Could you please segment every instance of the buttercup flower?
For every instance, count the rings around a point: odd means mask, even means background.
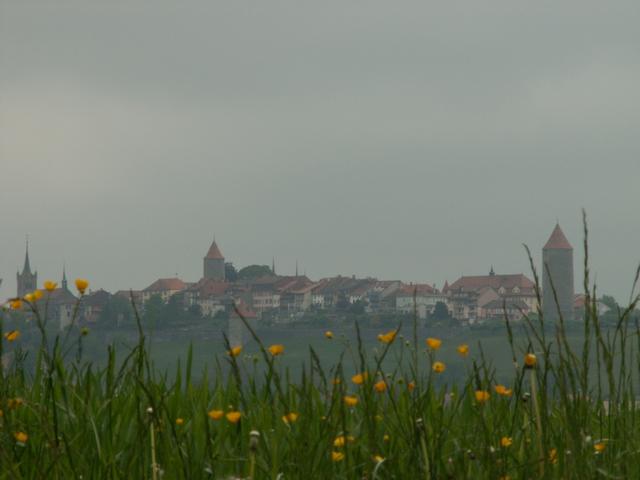
[[[176,418],[177,419],[175,421],[176,425],[180,426],[184,424],[184,419],[182,418]]]
[[[224,414],[224,412],[223,410],[219,410],[213,409],[208,412],[208,416],[213,420],[218,420],[222,418]]]
[[[481,404],[489,400],[490,396],[489,392],[484,390],[477,390],[479,391],[475,391],[475,398],[477,402]]]
[[[345,456],[344,453],[337,451],[332,451],[331,454],[331,458],[333,462],[339,462],[343,460],[344,460]]]
[[[466,344],[462,344],[457,347],[457,352],[460,356],[465,357],[468,355],[469,351],[469,346]]]
[[[603,442],[598,442],[594,444],[594,450],[596,454],[599,454],[603,452],[606,448],[606,444]]]
[[[353,407],[357,405],[358,403],[358,399],[356,396],[350,395],[345,395],[343,399],[345,404],[350,407]]]
[[[368,375],[365,371],[365,373],[361,373],[357,374],[352,377],[352,382],[357,385],[362,385],[368,377]]]
[[[503,385],[499,384],[494,387],[494,389],[499,395],[507,397],[511,397],[512,393],[512,389],[506,387]]]
[[[333,335],[334,336],[332,331],[326,331],[325,334],[324,334],[327,339],[333,339]]]
[[[397,330],[393,330],[383,334],[379,334],[377,338],[381,342],[387,344],[391,343],[395,338],[397,334]]]
[[[33,293],[35,299],[38,300],[42,298],[43,294],[42,290],[36,289]]]
[[[507,437],[505,436],[501,438],[500,443],[501,447],[506,448],[512,445],[513,442],[511,437]]]
[[[443,342],[441,340],[437,338],[430,337],[426,339],[426,343],[428,347],[432,350],[438,350]]]
[[[284,351],[284,346],[281,344],[275,344],[268,347],[268,351],[274,356],[276,356],[281,355]]]
[[[380,380],[374,384],[374,388],[376,392],[380,393],[384,392],[387,388],[387,385],[385,381],[384,380]]]
[[[549,462],[552,464],[556,464],[558,461],[557,449],[556,448],[552,448],[549,452]]]
[[[22,301],[19,299],[14,299],[10,301],[10,305],[11,309],[16,310],[18,310],[22,308]]]
[[[225,416],[226,418],[229,422],[234,424],[238,422],[241,418],[241,413],[237,411],[230,411],[232,412],[228,412]]]
[[[384,461],[384,457],[383,457],[380,455],[374,455],[373,454],[372,459],[375,463],[382,463],[380,462]]]
[[[234,346],[236,347],[232,347],[228,352],[229,355],[233,357],[237,357],[242,351],[242,346]]]
[[[19,443],[24,444],[26,443],[28,439],[28,435],[24,432],[18,431],[19,432],[15,432],[14,435],[15,440]]]
[[[408,391],[411,392],[415,389],[416,385],[415,382],[412,381],[408,383],[407,386]]]
[[[33,293],[28,293],[24,295],[24,300],[30,303],[32,303],[35,301],[35,297]]]
[[[294,412],[293,412],[288,413],[281,417],[284,423],[288,424],[296,422],[298,418],[298,414]]]
[[[335,439],[333,443],[333,446],[337,448],[344,447],[346,443],[353,443],[356,439],[352,436],[348,436],[340,435],[335,438]]]
[[[537,359],[535,355],[531,353],[527,353],[524,358],[525,368],[533,368],[535,367],[537,363]]]
[[[440,373],[444,372],[446,368],[446,365],[442,362],[438,361],[433,363],[432,369],[434,372],[439,374]]]
[[[24,402],[24,400],[20,397],[14,397],[16,398],[11,398],[7,400],[7,405],[10,410],[13,410],[21,406]]]
[[[82,296],[85,292],[88,287],[89,283],[86,279],[79,278],[75,280],[75,284],[77,289]]]
[[[49,292],[51,292],[57,288],[57,283],[49,280],[48,280],[44,282],[44,288]]]
[[[21,333],[17,330],[11,330],[13,331],[6,332],[4,335],[4,337],[7,341],[12,342],[19,338],[20,334]]]

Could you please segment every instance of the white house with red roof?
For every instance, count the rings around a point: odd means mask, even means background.
[[[439,302],[447,302],[446,296],[440,292],[431,285],[427,284],[416,283],[401,286],[395,293],[395,305],[396,311],[407,314],[417,311],[418,318],[422,319],[426,319],[429,314],[433,312],[435,305]]]

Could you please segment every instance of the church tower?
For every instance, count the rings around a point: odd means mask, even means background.
[[[225,260],[214,239],[207,254],[204,258],[203,273],[204,278],[224,282],[225,280]]]
[[[564,321],[571,321],[574,316],[574,282],[573,259],[573,248],[557,223],[542,252],[543,262],[542,268],[543,314],[546,321],[558,321],[558,306]],[[557,304],[552,289],[551,284],[556,289],[557,298]]]
[[[28,242],[27,240],[26,247],[26,251],[24,264],[22,273],[18,272],[16,275],[17,281],[17,297],[23,297],[28,293],[32,292],[37,289],[37,272],[31,272],[30,262],[29,257]]]

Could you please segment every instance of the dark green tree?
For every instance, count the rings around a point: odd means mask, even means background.
[[[225,277],[227,281],[232,282],[236,282],[238,279],[238,273],[236,269],[233,264],[234,263],[229,262],[225,262]]]
[[[272,271],[270,266],[264,265],[249,265],[239,270],[238,275],[238,280],[246,280],[269,276],[273,275]]]
[[[433,319],[438,321],[443,320],[450,320],[450,315],[447,307],[444,302],[437,302],[434,309],[432,316]]]

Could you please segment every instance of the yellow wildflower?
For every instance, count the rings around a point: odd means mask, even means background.
[[[10,302],[10,308],[14,310],[18,310],[22,308],[22,301],[19,299],[12,299]]]
[[[7,341],[12,342],[19,338],[20,334],[20,331],[16,330],[11,330],[13,331],[6,332],[4,335],[4,337]]]
[[[600,454],[601,453],[606,449],[606,445],[603,441],[594,444],[594,450],[596,454]]]
[[[415,382],[412,381],[408,383],[407,386],[408,391],[411,392],[415,389],[416,385]]]
[[[389,442],[390,440],[390,436],[388,434],[384,434],[383,439],[384,442]]]
[[[381,342],[387,344],[392,343],[395,338],[397,334],[397,330],[393,330],[383,334],[379,334],[377,338]]]
[[[438,361],[433,363],[432,369],[434,372],[439,374],[444,372],[446,368],[446,365],[442,362]]]
[[[334,439],[333,446],[337,448],[339,448],[344,447],[346,443],[352,443],[355,441],[355,437],[348,435],[350,436],[339,435]]]
[[[225,416],[226,418],[229,422],[234,424],[238,422],[241,418],[241,413],[238,411],[230,411],[232,412],[228,412]]]
[[[234,346],[236,347],[232,347],[228,352],[229,355],[233,357],[239,356],[242,351],[242,346]]]
[[[332,461],[335,462],[339,462],[343,460],[344,460],[345,456],[344,453],[337,451],[332,451],[331,456]]]
[[[184,419],[182,418],[176,418],[177,419],[175,421],[176,425],[180,426],[184,424]]]
[[[465,357],[468,355],[469,351],[469,346],[466,344],[462,344],[457,347],[457,351],[460,356]]]
[[[332,331],[326,331],[324,334],[327,339],[333,339],[333,335],[334,336]]]
[[[20,443],[25,444],[26,443],[28,439],[28,435],[24,432],[19,431],[14,433],[14,437],[18,443]]]
[[[341,379],[337,377],[333,379],[332,382],[333,385],[337,385],[341,384]]]
[[[353,407],[357,405],[358,403],[358,399],[356,396],[350,395],[345,395],[343,399],[345,404],[350,407]]]
[[[536,355],[531,353],[527,353],[524,358],[525,367],[528,368],[533,368],[536,366],[537,360]]]
[[[438,350],[443,342],[441,340],[437,338],[430,337],[426,339],[426,343],[429,348],[433,350]]]
[[[30,303],[33,303],[35,300],[35,296],[32,294],[34,293],[28,293],[24,295],[24,300]]]
[[[297,421],[298,417],[298,413],[292,412],[289,413],[282,416],[282,421],[287,424],[293,423]]]
[[[557,450],[556,448],[552,448],[549,452],[549,462],[552,464],[557,464],[558,460]]]
[[[219,410],[213,409],[208,412],[208,416],[213,420],[218,420],[222,418],[224,414],[224,412],[223,410]]]
[[[385,381],[384,380],[380,380],[374,384],[374,388],[376,392],[380,393],[384,392],[387,388],[387,385]]]
[[[274,356],[276,356],[281,355],[284,351],[284,346],[281,344],[275,344],[268,347],[268,351]]]
[[[20,397],[14,397],[16,398],[11,398],[7,400],[7,405],[10,410],[12,410],[16,409],[21,406],[24,402],[22,398]]]
[[[512,393],[512,389],[506,387],[503,385],[499,384],[494,387],[494,388],[496,392],[497,393],[502,396],[507,397],[511,397],[513,392]]]
[[[75,284],[77,289],[81,295],[85,295],[84,294],[89,284],[88,280],[80,278],[79,278],[75,280]]]
[[[352,382],[357,385],[361,385],[365,382],[368,377],[368,375],[365,371],[365,373],[361,373],[357,374],[352,377]]]
[[[43,294],[42,290],[36,289],[33,293],[35,300],[38,300],[42,298]]]
[[[375,463],[380,463],[384,461],[384,457],[383,457],[380,455],[374,455],[373,454],[372,459]]]
[[[48,280],[44,282],[44,288],[49,292],[51,292],[57,288],[57,283],[49,280]]]
[[[503,436],[500,441],[500,445],[505,448],[506,448],[512,445],[513,442],[511,437],[509,437]]]
[[[485,390],[477,390],[479,391],[475,391],[475,398],[477,402],[481,404],[489,400],[490,396],[489,392]]]

